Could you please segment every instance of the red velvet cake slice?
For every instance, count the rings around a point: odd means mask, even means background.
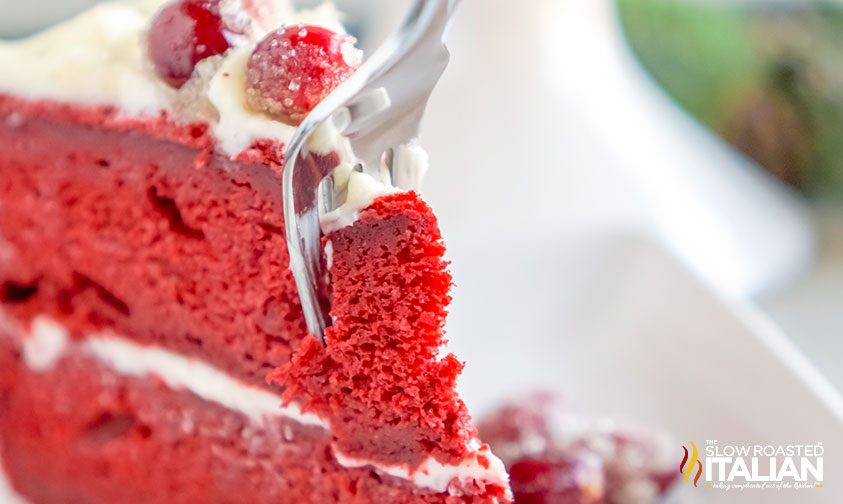
[[[444,321],[451,282],[435,217],[414,191],[401,191],[340,167],[336,177],[346,203],[323,219],[331,280],[331,318],[325,348],[307,333],[287,256],[280,189],[284,147],[304,114],[354,70],[361,60],[330,6],[299,13],[280,0],[141,0],[102,4],[64,24],[24,41],[0,44],[0,67],[16,70],[0,76],[0,462],[12,493],[35,503],[97,502],[484,503],[508,501],[509,490],[504,466],[479,439],[454,385],[463,365],[452,355],[442,355]],[[315,162],[336,163],[340,148],[325,137],[311,149]],[[410,145],[407,157],[424,158]]]

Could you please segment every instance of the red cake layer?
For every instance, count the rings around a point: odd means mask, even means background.
[[[459,498],[427,493],[403,480],[377,474],[369,469],[348,469],[338,465],[331,449],[331,436],[321,427],[305,426],[283,418],[258,424],[239,414],[203,400],[185,391],[172,391],[158,380],[122,377],[83,355],[70,355],[44,374],[29,372],[8,335],[0,333],[0,445],[6,470],[17,491],[35,504],[42,503],[304,503],[477,503],[490,501],[480,497]]]

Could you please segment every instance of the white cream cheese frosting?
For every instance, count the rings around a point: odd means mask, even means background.
[[[361,212],[368,207],[379,197],[411,190],[420,191],[424,176],[429,168],[429,157],[417,140],[395,147],[391,169],[383,163],[376,174],[365,173],[357,169],[357,163],[350,140],[342,134],[342,125],[336,125],[334,119],[330,118],[316,129],[305,146],[304,155],[327,155],[336,152],[340,161],[333,173],[333,200],[338,203],[334,209],[320,215],[320,226],[326,235],[344,227],[349,226],[358,220]]]
[[[268,418],[282,416],[293,420],[300,424],[328,428],[328,424],[315,414],[302,412],[299,406],[294,403],[282,407],[279,397],[267,391],[244,384],[206,363],[194,358],[188,358],[158,347],[143,347],[123,338],[103,334],[88,338],[84,344],[84,351],[123,375],[140,377],[152,375],[159,377],[172,389],[185,389],[206,400],[242,414],[256,421],[262,421]]]
[[[44,372],[50,370],[65,353],[67,349],[68,339],[67,332],[64,327],[45,317],[39,317],[32,322],[31,337],[23,339],[23,357],[29,368],[36,372]]]
[[[429,158],[416,139],[408,143],[395,148],[392,171],[382,165],[379,180],[375,176],[355,170],[352,163],[344,160],[335,170],[333,176],[336,195],[335,199],[342,201],[335,209],[322,215],[320,221],[323,232],[327,234],[352,224],[358,220],[362,211],[372,205],[377,198],[410,190],[420,191],[424,176],[429,167]],[[391,174],[395,174],[394,181]]]
[[[156,77],[146,59],[142,40],[152,16],[162,2],[158,0],[138,0],[140,1],[103,3],[70,20],[26,39],[0,43],[0,92],[32,99],[46,99],[64,101],[86,105],[106,105],[118,107],[128,115],[155,115],[167,109],[176,91]]]

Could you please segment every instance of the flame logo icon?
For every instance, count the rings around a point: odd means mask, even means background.
[[[691,441],[689,441],[692,449],[689,456],[689,450],[683,445],[684,456],[680,464],[679,469],[685,483],[690,483],[690,477],[696,467],[696,475],[694,476],[693,483],[695,487],[696,487],[702,474],[702,466],[699,457],[698,447]]]

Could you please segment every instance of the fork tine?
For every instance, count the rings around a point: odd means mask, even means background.
[[[447,66],[449,55],[443,43],[444,32],[458,0],[416,0],[407,18],[396,33],[392,36],[346,81],[316,107],[300,125],[289,144],[283,174],[283,207],[291,269],[295,279],[308,330],[325,345],[324,331],[330,325],[327,272],[324,263],[320,222],[320,202],[333,205],[323,194],[328,188],[322,184],[341,160],[308,152],[305,147],[312,136],[327,124],[332,127],[338,112],[344,116],[342,134],[348,140],[357,163],[362,164],[363,171],[381,181],[381,160],[389,149],[406,144],[417,137],[420,123],[430,94]],[[393,178],[412,179],[411,175],[401,177],[393,173]],[[397,168],[390,163],[390,172]]]

